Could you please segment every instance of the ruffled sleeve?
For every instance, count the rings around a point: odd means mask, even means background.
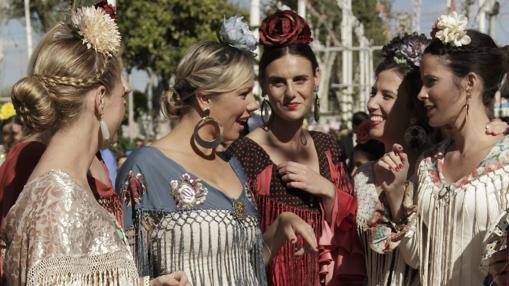
[[[365,270],[363,254],[359,239],[356,230],[356,225],[355,221],[357,206],[357,201],[352,192],[352,187],[343,162],[337,158],[333,158],[333,154],[329,149],[324,153],[327,157],[332,180],[336,188],[336,197],[332,212],[332,218],[329,223],[325,218],[325,213],[323,205],[321,206],[323,214],[322,225],[322,232],[319,238],[319,249],[320,255],[319,259],[321,280],[328,285],[334,285],[340,281],[344,284],[347,280],[349,285],[353,285],[362,284],[365,279]]]

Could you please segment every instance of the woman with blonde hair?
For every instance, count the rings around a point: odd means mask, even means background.
[[[133,241],[138,268],[143,275],[157,275],[179,269],[185,271],[194,285],[266,285],[264,262],[268,262],[286,240],[296,241],[296,235],[301,235],[313,251],[316,247],[316,239],[310,226],[291,213],[282,214],[263,234],[260,230],[257,211],[244,173],[237,159],[219,152],[218,145],[237,139],[252,111],[258,108],[252,93],[254,81],[254,57],[251,51],[256,47],[256,40],[240,17],[232,17],[224,22],[221,30],[222,42],[207,41],[195,45],[188,50],[176,69],[175,80],[170,90],[162,99],[163,110],[166,115],[177,119],[177,124],[171,132],[151,145],[135,151],[122,166],[116,185],[126,199],[125,210],[125,224],[129,233],[133,233]],[[298,255],[304,251],[300,246],[295,245],[295,250]]]
[[[120,55],[120,36],[115,22],[101,7],[82,7],[73,11],[69,21],[58,24],[41,39],[31,59],[32,73],[14,84],[12,98],[24,125],[36,132],[43,132],[50,129],[54,132],[43,155],[33,171],[23,191],[6,217],[3,232],[3,240],[6,246],[4,280],[11,285],[140,285],[139,277],[123,231],[113,216],[97,203],[88,182],[87,174],[96,153],[100,147],[116,140],[115,136],[124,114],[124,101],[130,87],[121,74],[122,66]],[[151,285],[183,285],[187,281],[181,272],[149,281]]]

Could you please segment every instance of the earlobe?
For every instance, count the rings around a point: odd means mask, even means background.
[[[105,104],[106,90],[103,86],[99,86],[96,91],[95,102],[95,106],[96,112],[99,117],[103,117],[102,116],[104,112]]]
[[[315,71],[315,85],[319,85],[320,81],[321,74],[320,73],[320,69],[318,66]]]
[[[199,108],[201,112],[205,111],[206,110],[210,110],[211,101],[210,97],[199,93],[197,94],[196,95],[196,100]]]

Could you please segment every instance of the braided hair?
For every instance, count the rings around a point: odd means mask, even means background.
[[[108,56],[97,52],[93,49],[88,49],[67,25],[60,23],[43,36],[31,57],[28,69],[28,76],[18,81],[12,88],[11,99],[27,133],[35,133],[50,130],[56,130],[67,124],[77,117],[82,107],[84,95],[89,91],[101,85],[105,87],[107,97],[111,92],[114,86],[121,78],[121,60],[119,54]]]

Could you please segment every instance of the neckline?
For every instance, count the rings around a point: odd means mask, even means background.
[[[319,169],[319,174],[322,175],[324,170],[322,170],[320,162],[321,159],[319,150],[318,149],[318,145],[316,144],[316,140],[315,135],[319,133],[320,132],[314,131],[308,131],[309,133],[314,146],[314,150],[318,159]],[[265,149],[257,142],[247,136],[243,137],[245,138],[254,144],[260,149],[271,165],[277,166]]]
[[[498,151],[498,147],[504,143],[507,138],[509,138],[509,134],[501,138],[492,146],[487,154],[476,167],[465,175],[453,182],[447,182],[447,181],[443,173],[443,168],[445,157],[447,150],[454,142],[453,138],[449,138],[440,146],[439,151],[439,156],[437,159],[435,168],[439,178],[440,184],[445,187],[460,187],[466,185],[477,178],[485,174],[486,165],[490,160]]]
[[[177,167],[182,173],[182,174],[186,173],[195,178],[200,180],[203,183],[207,185],[207,188],[212,189],[222,194],[226,198],[231,201],[237,201],[241,199],[244,195],[245,191],[245,185],[240,174],[232,163],[232,159],[231,158],[227,161],[230,167],[234,172],[236,176],[240,182],[242,186],[241,192],[237,198],[232,198],[227,195],[219,188],[209,183],[209,182],[189,171],[185,168],[179,163],[175,160],[165,154],[163,151],[156,147],[150,146],[146,146],[143,148],[148,148],[154,150],[165,159]]]

